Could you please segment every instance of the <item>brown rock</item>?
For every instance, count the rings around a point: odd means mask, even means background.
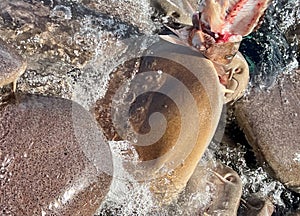
[[[25,72],[26,66],[27,65],[25,60],[12,48],[2,40],[0,38],[0,87],[1,87],[8,84],[13,83],[13,89],[15,92],[16,88],[16,82],[20,75],[21,75]]]
[[[295,191],[300,192],[300,140],[299,136],[300,132],[300,110],[299,106],[300,90],[300,75],[298,71],[291,75],[280,75],[275,85],[269,91],[257,91],[253,90],[250,94],[248,100],[239,102],[235,106],[235,113],[239,124],[245,133],[247,139],[252,146],[261,162],[266,162],[268,169],[273,176],[277,178],[287,186]]]
[[[10,101],[4,105],[0,105],[0,203],[1,215],[93,215],[108,191],[111,181],[112,165],[110,152],[96,126],[95,122],[88,112],[79,105],[69,100],[50,97],[28,95],[19,97],[17,102]]]
[[[138,2],[128,1],[114,1],[113,5],[111,1],[105,0],[105,5],[109,5],[109,9],[107,12],[91,6],[92,2],[96,1],[78,1],[70,3],[69,1],[44,1],[12,0],[0,0],[0,38],[8,42],[26,57],[28,65],[26,72],[20,81],[19,86],[19,91],[36,94],[34,93],[56,96],[67,98],[71,98],[74,84],[85,78],[85,74],[97,73],[97,71],[91,71],[91,65],[94,69],[95,64],[94,60],[101,61],[101,65],[105,62],[122,54],[124,47],[116,49],[116,41],[120,41],[127,38],[140,35],[140,25],[134,25],[139,23],[144,26],[145,31],[150,33],[155,29],[149,13],[145,13],[145,5]],[[97,6],[104,5],[104,0],[97,2]],[[124,16],[115,16],[126,9]],[[99,50],[102,57],[97,58]],[[135,23],[125,21],[130,20]]]

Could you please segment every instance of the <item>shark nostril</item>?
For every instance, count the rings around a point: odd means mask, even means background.
[[[232,176],[230,176],[226,178],[228,181],[232,182],[236,179]]]
[[[238,73],[242,72],[242,69],[240,68],[236,68],[234,71],[234,73]]]
[[[236,175],[235,177],[232,173],[228,173],[224,175],[224,179],[225,179],[230,182],[235,182],[236,180]]]

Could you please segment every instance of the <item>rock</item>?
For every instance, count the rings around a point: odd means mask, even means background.
[[[0,2],[0,19],[1,17],[0,28],[1,38],[5,40],[12,40],[28,57],[28,64],[30,65],[30,58],[34,58],[37,54],[39,58],[47,58],[47,61],[61,61],[72,66],[81,68],[94,57],[102,37],[107,39],[108,35],[98,33],[105,30],[110,33],[110,38],[126,38],[139,32],[137,27],[125,22],[120,19],[89,8],[85,4],[77,3],[71,3],[67,1],[54,1],[51,3],[34,1],[36,2],[22,0],[18,1],[12,1],[4,0]],[[39,59],[32,59],[32,64]],[[61,14],[59,18],[57,14]]]
[[[26,66],[27,64],[25,60],[12,48],[2,40],[0,38],[0,87],[1,87],[8,84],[13,83],[13,91],[17,90],[16,89],[16,82],[19,77],[20,76],[25,72]]]
[[[31,95],[18,96],[18,101],[10,101],[0,106],[0,203],[1,215],[93,215],[108,191],[111,183],[112,163],[110,151],[99,132],[95,122],[89,113],[79,105],[69,100],[56,98]]]
[[[151,5],[155,8],[165,13],[166,15],[171,17],[175,19],[175,21],[185,25],[192,25],[192,14],[196,11],[197,11],[199,6],[198,5],[196,0],[187,0],[183,1],[173,0],[151,0]]]
[[[18,88],[21,92],[57,96],[71,99],[73,91],[74,84],[82,80],[86,80],[84,76],[95,77],[92,73],[90,69],[95,66],[94,61],[97,56],[102,59],[101,66],[106,65],[116,56],[124,51],[124,47],[116,49],[116,44],[120,44],[122,40],[134,36],[141,35],[140,27],[122,20],[123,17],[114,16],[96,8],[90,7],[90,2],[71,2],[67,0],[41,1],[13,0],[2,0],[0,3],[0,37],[5,41],[9,41],[22,55],[26,56],[28,66],[26,72],[20,80]],[[138,11],[129,15],[125,13],[127,20],[137,20],[149,29],[150,24],[154,25],[148,14],[149,19],[145,20],[145,16],[137,17],[143,13]],[[123,8],[129,5],[133,8],[137,5],[144,6],[138,1],[133,5],[127,1],[121,4],[120,1],[116,1],[109,12],[116,11],[116,8]],[[105,73],[104,69],[97,67],[97,72],[92,72],[98,75]],[[100,74],[99,70],[104,72]]]
[[[293,190],[300,193],[300,140],[299,136],[300,130],[300,111],[299,107],[300,89],[300,74],[297,70],[293,75],[280,75],[275,85],[269,91],[260,91],[253,89],[248,96],[249,99],[241,101],[235,104],[235,113],[238,123],[243,130],[249,143],[253,148],[258,158],[262,163],[266,162],[266,167],[269,173]]]
[[[108,15],[108,19],[112,18],[121,20],[124,24],[131,25],[136,28],[132,28],[130,33],[131,35],[134,31],[141,32],[147,34],[151,33],[156,30],[155,22],[146,22],[151,20],[152,13],[153,13],[152,9],[149,4],[150,4],[148,0],[134,1],[122,1],[100,0],[102,1],[94,0],[83,0],[82,5],[98,13],[104,14]],[[114,28],[113,26],[110,27]]]
[[[298,64],[300,61],[300,23],[297,24],[292,27],[292,28],[287,31],[285,35],[286,35],[287,38],[290,43],[293,43],[298,46],[294,48],[297,49],[297,54],[296,57],[297,55]],[[298,67],[299,69],[300,65],[298,65]]]

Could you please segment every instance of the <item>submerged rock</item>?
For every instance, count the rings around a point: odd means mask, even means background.
[[[69,100],[50,97],[29,95],[18,97],[18,102],[11,101],[0,106],[0,203],[1,215],[92,215],[100,205],[110,186],[111,181],[112,165],[110,150],[99,133],[95,122],[89,113],[79,105]]]
[[[151,5],[158,10],[161,11],[167,15],[165,16],[171,17],[177,22],[181,24],[188,25],[192,25],[192,14],[196,11],[198,10],[198,1],[196,0],[187,0],[183,1],[177,0],[151,0]]]
[[[144,33],[151,34],[155,27],[150,17],[150,13],[145,12],[151,7],[149,5],[134,1],[116,1],[112,4],[108,1],[85,1],[72,1],[64,0],[42,1],[12,0],[0,0],[0,38],[9,42],[23,54],[26,55],[28,66],[26,72],[20,81],[19,88],[22,92],[33,93],[56,96],[67,98],[71,98],[74,85],[83,77],[89,73],[89,68],[95,65],[94,62],[98,55],[104,62],[100,65],[104,67],[117,55],[113,52],[119,53],[123,51],[115,48],[125,39],[138,36]],[[104,73],[104,69],[97,67],[95,74],[100,75]],[[125,9],[127,9],[123,16],[116,15]],[[105,7],[105,4],[109,6],[108,10],[104,10],[101,6]],[[91,76],[97,76],[93,74]]]
[[[26,66],[27,64],[25,60],[12,48],[2,40],[0,38],[0,87],[1,87],[8,84],[13,83],[13,91],[17,90],[16,89],[16,82],[19,77],[20,76],[25,72]]]
[[[300,111],[299,107],[300,87],[300,74],[298,70],[291,75],[280,75],[275,85],[268,91],[251,90],[248,100],[238,102],[235,106],[235,113],[239,124],[245,133],[246,137],[262,164],[266,164],[265,168],[269,171],[271,175],[278,179],[288,187],[296,192],[300,192],[300,141],[299,137],[300,129]]]

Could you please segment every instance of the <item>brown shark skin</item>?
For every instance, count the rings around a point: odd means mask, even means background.
[[[241,53],[238,52],[236,56],[235,56],[230,64],[226,66],[224,66],[225,71],[230,74],[229,76],[233,77],[227,81],[227,86],[226,84],[227,89],[232,90],[235,92],[233,93],[229,93],[225,94],[225,103],[233,103],[243,96],[244,92],[247,88],[249,81],[249,69],[248,64]]]
[[[258,196],[254,195],[247,199],[247,201],[243,201],[244,203],[245,209],[239,213],[243,214],[241,215],[256,216],[271,216],[275,209],[273,203],[267,198],[261,198]]]
[[[207,50],[200,50],[190,46],[187,42],[181,41],[169,36],[163,36],[162,39],[174,44],[183,46],[192,47],[192,49],[198,51],[204,55],[207,59],[211,60],[214,66],[216,72],[219,77],[220,82],[227,90],[234,91],[230,93],[225,91],[225,103],[234,102],[242,96],[248,85],[249,79],[249,70],[248,65],[246,61],[240,52],[238,52],[238,49],[240,42],[236,43],[231,42],[223,43],[227,45],[215,44],[211,45]],[[174,31],[174,33],[178,33],[178,37],[182,31]],[[186,29],[182,30],[186,32]]]
[[[214,215],[226,215],[230,216],[237,215],[237,211],[239,207],[240,203],[240,199],[242,194],[242,183],[240,178],[236,172],[229,167],[222,164],[221,162],[211,160],[207,162],[200,161],[195,170],[191,178],[190,178],[184,191],[181,195],[181,203],[186,203],[185,199],[196,193],[198,194],[202,193],[208,196],[205,204],[198,209],[195,210],[195,215],[213,216]],[[200,202],[204,200],[199,200]]]
[[[211,181],[216,187],[216,193],[211,205],[206,212],[207,215],[217,215],[221,214],[223,216],[229,216],[236,215],[239,207],[240,199],[242,195],[242,182],[238,174],[233,170],[231,168],[221,164],[218,164],[213,170],[213,175]]]
[[[11,47],[1,39],[0,40],[0,87],[13,83],[13,91],[17,90],[16,89],[16,82],[19,77],[24,73],[27,65],[26,61]]]
[[[82,215],[93,216],[109,189],[112,178],[109,174],[97,169],[87,156],[83,150],[84,145],[94,148],[97,143],[82,141],[94,136],[89,131],[91,124],[97,124],[88,112],[79,105],[69,100],[51,97],[44,97],[36,95],[19,95],[17,103],[13,100],[9,101],[4,105],[0,105],[0,163],[1,167],[0,190],[0,203],[1,215],[24,215],[41,216],[43,212],[47,215],[64,216]],[[112,169],[112,163],[108,147],[108,151],[102,159],[106,165]],[[74,117],[80,118],[80,125],[74,125]]]
[[[223,97],[213,65],[199,53],[192,50],[187,47],[175,46],[164,41],[160,41],[149,49],[150,56],[143,58],[140,64],[139,73],[146,71],[155,71],[160,70],[171,75],[179,80],[189,89],[197,105],[198,111],[201,117],[199,122],[190,122],[190,128],[197,128],[199,124],[200,131],[194,132],[192,130],[183,135],[181,146],[176,152],[172,150],[175,145],[180,133],[181,119],[181,114],[176,106],[176,104],[162,95],[150,93],[139,97],[134,102],[130,111],[133,115],[131,119],[131,123],[135,131],[143,134],[149,131],[148,117],[154,112],[158,112],[163,114],[167,120],[168,124],[165,132],[161,138],[154,144],[147,146],[135,146],[142,164],[147,161],[154,160],[153,166],[145,167],[141,166],[140,171],[150,178],[142,179],[138,176],[134,176],[144,182],[150,182],[153,193],[162,206],[173,201],[184,188],[211,139],[214,133],[220,117],[223,101]],[[113,97],[120,84],[130,77],[131,77],[134,69],[135,62],[127,62],[112,73],[106,96],[98,101],[95,107],[95,115],[108,140],[122,140],[113,124],[110,112]],[[160,170],[173,161],[179,164],[168,174],[160,174]],[[181,95],[183,90],[175,88],[168,88],[171,94]],[[184,99],[181,105],[187,113],[193,113],[189,104],[185,104]],[[170,84],[168,79],[162,81],[157,88],[164,88]],[[187,147],[195,135],[196,137],[196,142],[193,147]],[[188,153],[186,157],[182,156],[184,152]],[[142,113],[138,111],[141,106],[143,111]],[[181,65],[189,66],[188,70]],[[136,172],[138,167],[134,166]]]
[[[217,44],[219,43],[214,44],[210,47],[207,50],[203,51],[204,56],[205,56],[209,59],[215,63],[222,65],[226,65],[230,64],[237,53],[240,45],[240,42],[226,42],[228,43]]]

